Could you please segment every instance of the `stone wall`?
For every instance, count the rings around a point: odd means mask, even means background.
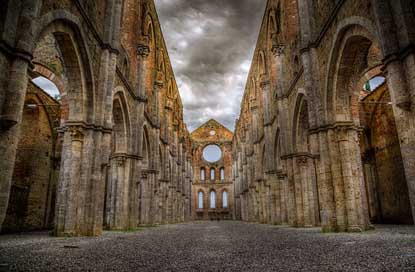
[[[4,227],[14,224],[11,230],[26,230],[50,227],[53,220],[54,235],[100,235],[104,226],[109,229],[131,229],[143,224],[181,222],[190,219],[190,200],[192,175],[190,136],[183,121],[183,108],[174,77],[153,1],[114,0],[92,1],[64,0],[59,1],[30,1],[8,1],[4,4],[6,16],[1,16],[0,51],[1,84],[0,99],[0,157],[4,158],[0,166],[0,219],[2,223],[8,209],[12,211],[7,217]],[[43,174],[32,173],[40,180],[35,182],[39,188],[27,192],[27,204],[20,206],[15,202],[17,184],[12,177],[20,176],[22,150],[20,146],[26,143],[25,132],[28,128],[25,112],[25,99],[29,97],[27,79],[42,76],[52,81],[59,88],[61,112],[57,124],[60,135],[54,148],[61,164],[52,176],[56,176],[59,181],[56,188],[49,186],[50,190],[42,188],[51,182],[45,174],[50,165],[42,165],[52,157],[46,155],[51,146],[40,148],[44,134],[35,134],[32,143],[40,143],[36,148],[40,153],[33,158],[26,156],[25,163]],[[31,214],[30,218],[13,216],[13,211]],[[47,126],[44,119],[39,126]],[[55,212],[50,211],[55,203]]]
[[[415,199],[413,192],[414,184],[413,159],[408,152],[413,152],[413,122],[415,117],[411,87],[414,70],[412,65],[414,58],[411,35],[414,18],[406,12],[403,20],[396,18],[404,6],[410,9],[406,1],[375,0],[371,1],[341,1],[269,0],[266,9],[244,95],[233,141],[233,147],[236,214],[242,220],[276,224],[287,224],[297,226],[321,226],[324,231],[361,231],[371,227],[371,222],[391,222],[412,223]],[[389,112],[380,111],[375,114],[373,123],[367,124],[360,120],[362,113],[361,88],[367,81],[379,75],[385,76],[391,98],[391,106]],[[376,159],[382,169],[368,167],[362,160],[361,151],[365,144],[361,137],[363,131],[371,130]],[[379,216],[378,199],[388,215]],[[402,27],[396,37],[392,33],[397,26]],[[370,171],[377,178],[374,182],[368,175]],[[402,164],[399,163],[399,152],[402,156]],[[396,125],[396,131],[391,125],[393,120]]]
[[[215,120],[211,119],[191,133],[191,137],[193,145],[192,158],[193,175],[192,192],[192,218],[198,220],[209,220],[234,219],[234,186],[232,178],[232,145],[231,143],[233,135],[229,130]],[[206,146],[214,145],[220,148],[221,154],[219,160],[212,162],[205,160],[203,153]],[[215,207],[211,207],[211,192],[215,193]],[[201,191],[203,194],[203,204],[201,209],[199,196]],[[225,191],[227,199],[225,206],[223,199]],[[214,172],[214,179],[212,179],[211,173],[212,169]],[[204,170],[204,174],[200,173]]]
[[[56,129],[51,121],[53,115],[45,109],[55,107],[59,107],[59,103],[50,97],[32,83],[30,81],[27,91],[23,116],[23,121],[21,125],[21,135],[17,148],[16,161],[13,174],[10,198],[6,218],[3,224],[3,231],[6,232],[32,230],[37,230],[52,227],[51,222],[53,218],[54,201],[57,182],[55,171],[56,171],[55,156],[54,150],[56,143]]]

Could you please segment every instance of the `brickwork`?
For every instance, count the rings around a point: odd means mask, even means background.
[[[397,0],[268,0],[234,134],[212,120],[190,135],[183,120],[183,107],[153,0],[95,1],[65,0],[4,1],[0,12],[0,187],[0,222],[5,231],[26,230],[54,227],[54,234],[59,236],[100,235],[103,229],[130,229],[142,225],[181,222],[192,219],[232,218],[255,222],[301,226],[321,226],[324,231],[361,231],[371,228],[372,222],[412,223],[415,215],[415,79],[414,28],[413,1]],[[32,84],[30,80],[40,75],[54,82],[60,93],[58,111],[38,105],[37,115],[28,115],[27,101],[57,103]],[[211,164],[201,160],[203,149],[209,142],[222,148],[223,158]],[[366,95],[361,87],[375,76],[384,76],[387,84]],[[203,167],[207,178],[214,169],[216,182],[200,182],[200,172]],[[208,209],[212,190],[216,193],[215,210]],[[204,206],[198,211],[198,194],[202,190]],[[223,190],[228,193],[228,208],[223,209]],[[224,183],[219,178],[223,168]]]
[[[194,174],[192,186],[192,213],[193,219],[200,220],[234,219],[234,187],[232,179],[232,141],[233,135],[229,130],[219,123],[212,119],[201,126],[191,133],[191,139],[193,144],[192,161],[193,172]],[[221,156],[219,160],[215,162],[210,162],[204,159],[203,153],[205,146],[214,145],[220,148],[221,152]],[[214,192],[215,206],[211,206],[212,198],[211,193]],[[213,171],[213,179],[211,171]]]
[[[100,235],[104,227],[110,229],[130,229],[145,224],[182,222],[190,219],[190,199],[192,174],[190,136],[183,121],[183,108],[161,31],[153,1],[80,1],[76,0],[40,1],[26,1],[21,5],[12,1],[4,2],[5,14],[1,19],[0,83],[3,87],[0,93],[0,155],[3,159],[0,166],[0,220],[5,231],[40,229],[54,227],[54,234],[59,236]],[[39,110],[42,118],[34,123],[26,113],[25,101],[31,98],[30,90],[34,87],[27,80],[40,75],[54,82],[60,93],[60,114]],[[42,133],[32,133],[38,126]]]
[[[398,20],[401,1],[377,0],[373,1],[269,0],[266,9],[244,95],[233,141],[234,175],[236,216],[242,220],[276,224],[287,224],[297,226],[321,226],[324,231],[360,231],[370,228],[372,222],[412,223],[415,199],[413,192],[414,185],[413,158],[408,152],[412,152],[414,115],[412,85],[414,53],[405,46],[413,42],[409,21],[414,22],[413,15]],[[372,93],[370,98],[361,96],[361,88],[368,80],[379,75],[385,76],[392,103],[386,111],[388,94],[374,104],[384,105],[370,109],[372,121],[367,121],[364,114],[369,110],[364,101],[377,97],[379,92],[385,93],[385,87]],[[392,34],[397,25],[402,26],[398,37]],[[368,152],[372,152],[372,163],[366,161]],[[370,142],[361,137],[370,132]],[[403,59],[398,61],[394,56]]]

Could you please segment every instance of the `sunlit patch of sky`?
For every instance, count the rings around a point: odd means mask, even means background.
[[[48,79],[41,76],[38,77],[32,80],[33,83],[52,97],[56,98],[57,97],[60,95],[59,91],[57,87],[53,82]]]

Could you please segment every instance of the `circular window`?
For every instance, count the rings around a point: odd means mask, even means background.
[[[216,135],[216,133],[213,129],[212,131],[211,129],[210,134],[212,136]]]
[[[208,162],[212,163],[216,162],[220,160],[222,156],[222,152],[219,146],[213,144],[206,146],[203,150],[203,159]]]

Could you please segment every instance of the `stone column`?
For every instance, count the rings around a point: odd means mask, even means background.
[[[347,230],[346,206],[345,204],[346,202],[344,193],[343,184],[341,164],[341,156],[339,148],[339,144],[337,140],[337,137],[335,129],[328,129],[327,132],[327,137],[329,154],[330,162],[331,178],[333,186],[334,192],[335,206],[335,212],[336,230],[342,232]]]
[[[360,149],[353,142],[358,140],[357,133],[354,129],[344,128],[340,128],[337,133],[338,137],[340,154],[342,159],[341,168],[344,186],[345,201],[347,214],[347,231],[362,231],[368,227],[363,223],[366,221],[362,198],[362,182],[362,175]]]
[[[151,201],[151,189],[150,182],[148,174],[148,171],[144,171],[142,174],[140,186],[140,224],[144,225],[149,224],[149,217]]]
[[[289,193],[288,188],[287,177],[284,175],[278,175],[279,190],[280,208],[280,223],[283,224],[288,223],[288,197]]]
[[[401,1],[371,0],[383,53],[385,57],[384,61],[385,72],[393,106],[394,115],[400,141],[401,152],[408,189],[412,212],[413,217],[415,222],[415,158],[413,154],[415,153],[415,100],[415,55],[412,49],[413,37],[411,31],[414,27],[407,22],[412,23],[411,14],[407,6],[411,1]]]
[[[318,146],[320,154],[319,159],[317,165],[317,176],[318,192],[320,207],[320,214],[322,230],[324,232],[330,232],[336,230],[336,214],[334,193],[332,176],[330,166],[331,168],[330,153],[330,146],[327,137],[327,131],[322,131],[315,134],[311,134],[310,138],[313,142],[317,141],[316,145]],[[311,153],[315,154],[315,150]]]
[[[146,85],[147,63],[147,59],[149,55],[150,51],[148,37],[142,36],[139,40],[137,47],[138,59],[138,86],[136,89],[136,96],[144,100],[147,96],[146,95]]]
[[[79,195],[78,194],[80,188],[82,156],[84,136],[84,132],[82,128],[77,126],[71,126],[65,131],[62,155],[61,170],[57,194],[55,218],[54,234],[58,236],[74,236],[79,234],[78,216]]]
[[[10,74],[6,91],[6,97],[0,117],[0,158],[1,156],[0,165],[0,227],[5,217],[8,204],[12,177],[14,168],[16,152],[20,131],[20,126],[22,115],[27,84],[27,75],[28,61],[17,57],[12,63],[10,69]]]
[[[286,158],[287,172],[288,194],[288,209],[287,207],[288,213],[288,222],[290,225],[297,226],[298,224],[298,218],[297,214],[298,212],[296,206],[297,208],[296,201],[296,189],[294,173],[293,160],[292,158]]]
[[[295,207],[297,218],[297,222],[296,226],[301,226],[301,227],[305,226],[305,220],[308,215],[308,209],[306,209],[307,205],[308,198],[306,192],[306,182],[303,177],[304,175],[304,164],[307,162],[302,161],[302,158],[298,157],[294,157],[292,160],[293,166],[292,170],[293,170],[294,183],[295,201]]]

